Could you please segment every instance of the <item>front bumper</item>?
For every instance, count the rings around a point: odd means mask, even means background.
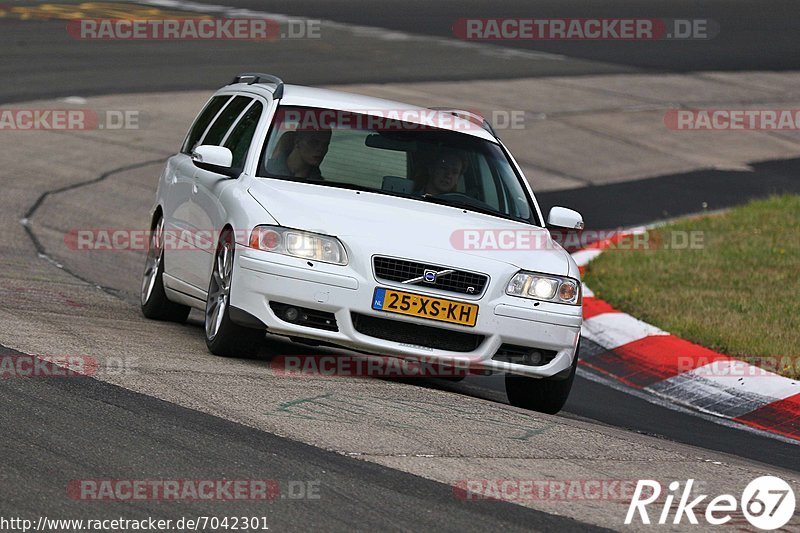
[[[582,320],[581,307],[539,302],[508,296],[501,290],[487,290],[479,300],[463,299],[454,294],[432,293],[421,287],[404,287],[400,290],[479,304],[477,323],[473,328],[375,310],[371,306],[374,289],[379,286],[392,288],[391,284],[380,283],[373,278],[364,276],[353,268],[308,262],[302,259],[270,253],[239,246],[236,251],[230,304],[248,313],[266,325],[271,333],[326,342],[359,351],[390,356],[423,357],[428,359],[459,360],[473,369],[510,373],[534,377],[550,377],[568,371],[576,354]],[[352,313],[483,336],[482,342],[471,352],[458,352],[436,349],[411,343],[388,340],[364,334],[356,329]],[[332,313],[335,317],[339,331],[328,331],[284,321],[269,307],[271,301]],[[533,366],[492,360],[502,344],[531,347],[557,352],[547,364]]]

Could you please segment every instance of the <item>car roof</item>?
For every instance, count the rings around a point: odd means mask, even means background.
[[[280,105],[315,107],[345,111],[349,111],[390,118],[397,118],[402,115],[402,121],[423,125],[432,126],[470,135],[494,142],[498,141],[492,134],[474,121],[462,119],[458,121],[450,111],[432,109],[396,101],[371,97],[349,92],[288,84],[284,84]],[[272,96],[272,88],[262,84],[235,83],[225,87],[220,91],[242,90],[262,92]]]

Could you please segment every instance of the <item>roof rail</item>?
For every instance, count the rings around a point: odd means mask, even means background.
[[[275,88],[273,92],[273,98],[278,99],[282,98],[283,94],[284,83],[282,79],[274,75],[261,73],[243,73],[234,77],[231,84],[243,83],[248,79],[250,80],[245,82],[250,85],[258,83],[270,83],[275,84]]]
[[[441,112],[453,114],[452,115],[469,121],[480,126],[488,132],[497,139],[497,135],[488,120],[487,120],[481,115],[475,112],[459,109],[444,107],[437,107],[430,107],[429,109]]]

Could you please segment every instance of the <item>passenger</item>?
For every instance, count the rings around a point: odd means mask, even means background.
[[[438,156],[433,159],[432,163],[427,166],[427,178],[424,183],[422,189],[422,193],[434,195],[455,192],[462,174],[466,169],[466,158],[462,153],[456,150],[446,149],[442,149]]]
[[[267,165],[267,172],[274,175],[295,177],[316,180],[323,180],[319,167],[328,151],[332,133],[330,129],[308,131],[304,130],[284,133],[278,143]]]

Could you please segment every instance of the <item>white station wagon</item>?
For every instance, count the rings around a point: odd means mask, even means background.
[[[193,306],[205,313],[205,337],[210,352],[231,357],[248,353],[264,341],[266,331],[299,341],[338,346],[370,354],[464,363],[483,373],[504,372],[509,401],[516,406],[553,413],[565,404],[575,374],[582,317],[580,273],[573,259],[552,239],[528,181],[505,146],[481,117],[465,111],[432,109],[346,93],[284,84],[278,77],[265,74],[242,74],[212,96],[189,130],[180,152],[169,158],[159,181],[141,295],[141,308],[147,318],[184,321]],[[547,217],[549,226],[573,229],[584,227],[579,213],[555,206]],[[520,239],[500,239],[509,246],[483,246],[510,232],[537,246],[514,246]]]

